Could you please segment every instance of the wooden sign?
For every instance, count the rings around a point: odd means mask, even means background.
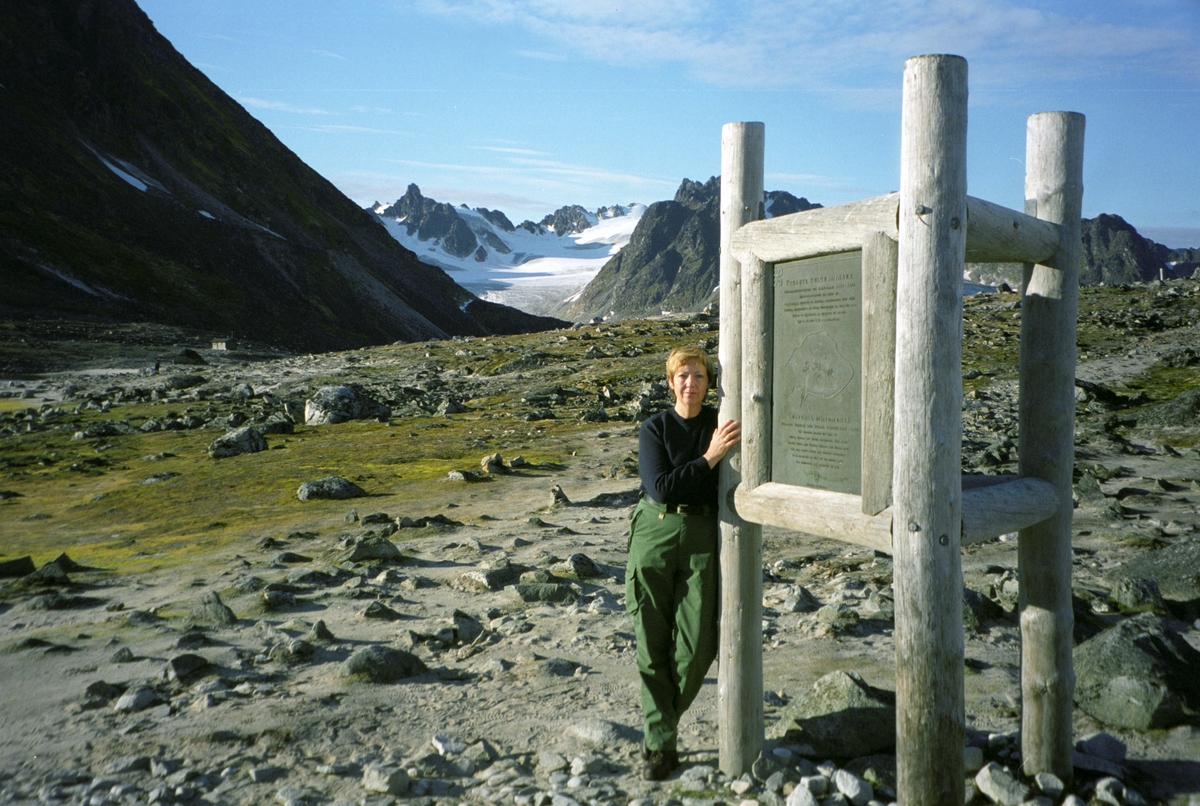
[[[774,405],[772,409],[771,481],[861,495],[862,479],[861,431],[862,419],[862,251],[857,251],[779,263],[774,266],[773,367]]]

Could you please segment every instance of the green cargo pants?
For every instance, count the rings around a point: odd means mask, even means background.
[[[678,720],[699,693],[705,676],[717,653],[718,640],[717,517],[666,513],[665,507],[642,500],[632,514],[630,543],[626,582],[626,608],[634,618],[646,749],[676,751]]]

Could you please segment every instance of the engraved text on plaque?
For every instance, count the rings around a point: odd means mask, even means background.
[[[862,253],[858,251],[775,264],[774,271],[774,351],[772,424],[772,481],[861,495],[861,455]]]

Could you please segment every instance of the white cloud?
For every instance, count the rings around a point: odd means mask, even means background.
[[[565,54],[559,53],[552,53],[537,51],[523,50],[519,50],[514,52],[520,56],[537,60],[559,62],[565,61],[569,58]]]
[[[893,86],[905,58],[925,53],[958,53],[971,61],[973,86],[1023,87],[1042,83],[1085,79],[1128,80],[1130,76],[1181,82],[1194,87],[1200,77],[1196,0],[1158,0],[1142,3],[1140,9],[1102,2],[1063,3],[1050,0],[780,0],[646,0],[636,3],[595,0],[417,0],[416,10],[496,25],[516,25],[540,37],[560,43],[571,53],[607,63],[682,64],[698,79],[721,86],[785,86],[810,89]]]
[[[382,129],[360,126],[332,124],[324,124],[320,125],[296,127],[278,127],[281,128],[300,128],[312,131],[327,133],[361,133],[395,135],[412,136],[412,132]]]
[[[536,150],[512,147],[486,146],[472,146],[473,149],[501,153],[528,156],[545,156],[547,152],[536,151]]]
[[[343,61],[349,61],[348,58],[332,51],[317,49],[310,51],[315,54]]]
[[[243,96],[237,99],[244,106],[308,115],[332,115],[333,113],[327,110],[316,108],[303,108],[294,106],[285,102],[271,101],[254,97]]]

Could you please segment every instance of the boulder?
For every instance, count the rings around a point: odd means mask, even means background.
[[[330,476],[302,483],[298,489],[297,494],[299,500],[304,501],[319,499],[345,499],[359,497],[364,497],[368,495],[364,490],[353,483],[343,478],[334,476]]]
[[[586,555],[581,553],[576,553],[571,555],[564,561],[553,566],[552,571],[557,574],[571,576],[580,579],[600,577],[605,575],[596,563]]]
[[[169,659],[163,670],[163,677],[169,681],[185,680],[210,666],[210,662],[202,656],[191,653],[185,653]]]
[[[338,666],[338,675],[352,677],[375,683],[388,683],[422,674],[428,670],[424,663],[415,655],[396,648],[379,645],[371,645],[355,652]]]
[[[32,573],[36,570],[35,565],[29,555],[11,560],[0,561],[0,578],[5,578],[22,577]]]
[[[269,416],[263,423],[258,426],[259,430],[264,434],[290,434],[294,433],[294,423],[282,413],[276,413]]]
[[[305,402],[304,420],[306,425],[334,424],[359,419],[387,418],[391,413],[389,408],[350,386],[330,386],[321,389]]]
[[[524,602],[556,602],[561,603],[574,602],[576,598],[576,592],[566,585],[555,583],[520,583],[505,586],[504,593],[508,597]]]
[[[1200,667],[1200,653],[1154,614],[1144,613],[1119,623],[1076,647],[1074,657],[1076,676],[1075,703],[1084,711],[1105,725],[1140,730],[1168,728],[1200,713],[1200,679],[1194,671]]]
[[[193,623],[220,626],[227,626],[237,623],[237,618],[233,611],[222,602],[218,594],[214,591],[207,594],[202,598],[200,603],[189,613],[189,618]]]
[[[346,548],[337,554],[334,559],[335,564],[363,562],[375,560],[398,561],[403,559],[403,555],[399,549],[385,537],[371,536],[356,539]]]
[[[510,472],[510,469],[505,465],[501,454],[497,452],[483,457],[481,460],[481,468],[484,473],[493,474],[505,474]]]
[[[855,757],[893,750],[896,742],[895,723],[895,693],[869,686],[858,673],[837,671],[819,678],[806,696],[797,696],[783,711],[773,733],[796,743],[812,745],[817,756]]]
[[[1164,598],[1179,601],[1189,601],[1200,597],[1200,537],[1190,537],[1158,551],[1142,552],[1131,558],[1123,561],[1119,567],[1109,574],[1109,582],[1115,585],[1121,579],[1149,579],[1157,583],[1159,590]]]
[[[1002,619],[1006,614],[1003,609],[985,595],[975,590],[968,588],[964,588],[963,593],[962,619],[964,628],[979,631],[986,631],[985,622]]]
[[[252,426],[245,426],[232,431],[213,440],[208,447],[208,455],[213,458],[220,458],[267,450],[267,443],[262,433]]]

